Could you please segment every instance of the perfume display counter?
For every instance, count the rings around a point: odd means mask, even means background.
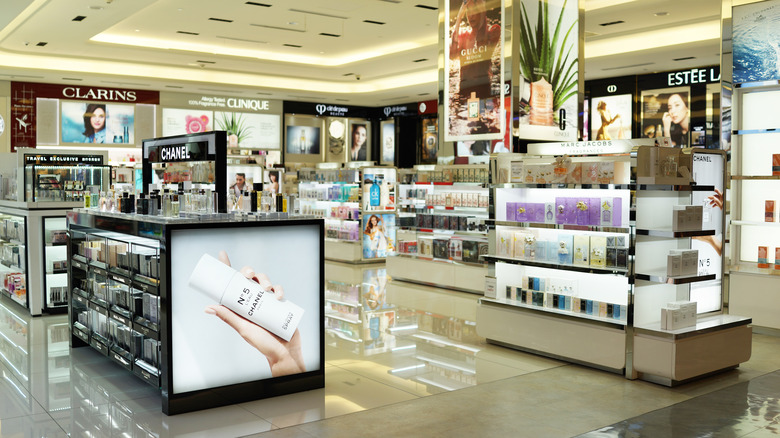
[[[170,415],[324,387],[324,225],[322,219],[281,215],[206,215],[172,219],[78,209],[67,215],[70,300],[68,304],[71,347],[90,346],[146,383],[161,390],[162,412]],[[294,332],[289,343],[282,343],[264,328],[240,318],[228,308],[240,313],[243,308],[251,315],[264,313],[266,300],[276,300],[275,291],[283,288],[285,304],[301,309],[302,316],[283,315],[282,325]],[[207,254],[245,273],[251,270],[261,292],[249,299],[244,288],[235,288],[240,281],[209,282],[216,290],[206,291],[196,272],[198,261]],[[251,344],[240,336],[235,328],[248,323],[242,330],[255,331],[264,341]],[[236,272],[220,264],[222,271]],[[284,354],[264,355],[270,351]]]

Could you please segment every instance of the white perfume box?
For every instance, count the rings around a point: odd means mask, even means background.
[[[694,205],[690,206],[686,206],[686,210],[688,214],[689,224],[689,230],[702,230],[703,224],[703,206],[699,205]]]
[[[573,263],[576,265],[589,265],[590,240],[590,236],[578,234],[574,235],[573,244]]]
[[[677,277],[682,275],[682,254],[667,254],[667,277]]]
[[[689,214],[686,206],[677,205],[679,206],[673,206],[672,215],[672,225],[673,231],[689,231],[690,221]]]

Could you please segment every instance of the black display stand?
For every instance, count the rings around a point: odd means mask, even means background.
[[[324,278],[324,223],[322,219],[232,220],[226,215],[214,215],[210,220],[166,219],[146,216],[106,213],[84,209],[68,212],[69,243],[68,247],[70,300],[68,305],[69,325],[71,329],[70,346],[74,348],[89,345],[147,383],[161,390],[163,414],[171,415],[239,403],[324,387]],[[307,268],[320,275],[311,282],[317,285],[316,302],[308,304],[311,318],[317,318],[319,337],[306,337],[309,354],[314,357],[316,350],[319,355],[319,368],[279,377],[272,377],[192,391],[174,391],[173,319],[176,314],[174,295],[192,292],[180,286],[174,291],[172,272],[183,270],[172,257],[176,245],[183,245],[183,238],[172,238],[172,233],[204,234],[225,231],[249,235],[269,227],[274,228],[273,233],[306,233],[319,244],[309,260],[319,260],[319,266]],[[158,347],[157,371],[150,369],[145,350],[142,355],[134,354],[137,350],[117,340],[116,331],[143,335],[144,345],[148,342]],[[159,296],[159,306],[154,318],[146,318],[146,306],[141,313],[139,301],[117,299],[116,290],[128,289],[154,300]],[[141,267],[130,251],[128,257],[118,258],[115,251],[112,256],[111,244],[116,242],[142,246],[147,255],[146,267]],[[198,348],[206,349],[225,340],[215,336],[208,339],[197,339]],[[200,308],[192,318],[202,317]],[[190,313],[179,310],[179,314],[189,317]],[[113,333],[107,327],[113,326]]]
[[[143,190],[148,195],[148,189],[152,181],[152,163],[159,163],[213,161],[215,173],[215,191],[218,197],[218,212],[227,213],[227,131],[211,131],[210,132],[182,135],[143,140],[143,155],[142,170]]]

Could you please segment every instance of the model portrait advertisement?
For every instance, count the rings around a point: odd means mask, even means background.
[[[135,142],[134,135],[134,105],[128,105],[63,101],[61,105],[62,116],[61,121],[61,137],[63,143],[120,143],[131,144]]]
[[[308,224],[252,228],[216,228],[206,233],[202,230],[173,230],[171,237],[171,257],[176,260],[171,273],[171,282],[174,292],[171,301],[173,376],[175,394],[317,370],[322,366],[319,356],[320,311],[318,307],[320,290],[320,234],[318,225]]]
[[[365,161],[368,159],[370,147],[370,124],[365,121],[356,122],[350,121],[349,138],[349,161]]]
[[[445,40],[447,83],[444,92],[444,107],[446,124],[445,141],[492,139],[502,137],[504,107],[502,86],[503,82],[503,3],[499,0],[448,0],[445,4],[445,15],[449,21]]]
[[[520,138],[561,141],[576,140],[578,128],[578,111],[577,107],[578,83],[578,3],[565,0],[538,1],[521,3],[520,36],[516,53],[519,58],[519,74],[518,131]]]
[[[663,89],[642,91],[641,100],[642,109],[641,122],[642,138],[656,138],[669,137],[673,147],[683,148],[690,146],[690,112],[689,108],[690,90],[689,86]]]
[[[628,139],[632,138],[632,107],[633,97],[629,94],[623,95],[595,97],[591,101],[591,134],[593,140],[601,140]]]
[[[383,258],[392,255],[395,251],[395,239],[396,235],[395,224],[395,214],[365,214],[362,221],[363,239],[363,259]]]

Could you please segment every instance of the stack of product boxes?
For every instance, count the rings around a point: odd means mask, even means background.
[[[667,303],[661,310],[661,329],[666,330],[675,330],[695,326],[697,322],[697,303],[690,301],[677,301]]]
[[[686,249],[688,250],[672,250],[667,256],[667,277],[694,276],[698,275],[698,250]],[[697,231],[702,229],[703,207],[699,205],[697,206],[686,205],[673,207],[673,219],[672,223],[673,231],[677,232],[688,231]]]

